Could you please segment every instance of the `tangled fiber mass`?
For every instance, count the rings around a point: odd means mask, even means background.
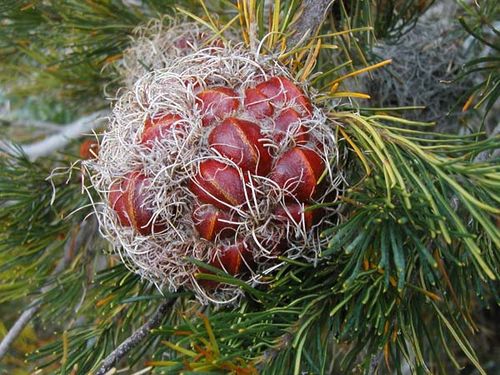
[[[432,18],[425,23],[420,22],[396,44],[386,43],[381,43],[375,46],[374,53],[383,58],[392,58],[393,62],[389,69],[375,70],[372,74],[372,79],[365,89],[370,93],[376,106],[381,107],[426,106],[422,109],[404,112],[406,118],[417,121],[435,121],[440,131],[457,131],[458,120],[461,115],[458,110],[456,103],[467,93],[467,89],[474,83],[469,80],[459,82],[455,81],[462,72],[461,67],[466,60],[462,40],[459,35],[456,27]]]
[[[247,49],[243,45],[227,42],[193,26],[179,25],[162,32],[156,23],[147,38],[143,33],[124,59],[123,68],[126,84],[115,104],[109,127],[103,135],[97,159],[86,161],[92,184],[103,198],[99,214],[102,233],[110,240],[126,265],[161,288],[193,290],[201,303],[234,303],[242,293],[236,286],[196,278],[197,273],[211,273],[189,260],[197,259],[252,284],[265,282],[262,276],[280,266],[279,256],[315,262],[321,245],[319,227],[336,220],[335,209],[321,203],[335,202],[343,177],[336,167],[338,156],[335,134],[321,109],[316,106],[306,86],[295,81],[287,70],[272,58]],[[139,51],[144,51],[142,62],[137,63]]]

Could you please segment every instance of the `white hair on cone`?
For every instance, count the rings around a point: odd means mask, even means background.
[[[318,228],[326,222],[332,225],[337,218],[334,208],[324,208],[321,220],[308,230],[303,223],[289,222],[285,225],[277,223],[273,216],[277,206],[287,210],[286,192],[269,178],[244,172],[233,162],[209,149],[207,139],[210,128],[202,126],[200,109],[196,102],[196,92],[216,85],[234,89],[242,98],[244,90],[274,76],[284,76],[293,81],[287,70],[271,58],[257,55],[248,51],[242,44],[220,43],[205,45],[196,40],[200,35],[207,32],[194,24],[178,25],[168,30],[161,28],[159,23],[154,23],[151,29],[140,36],[122,63],[123,73],[126,77],[127,87],[122,90],[115,104],[108,128],[103,134],[98,159],[84,162],[91,176],[91,183],[101,196],[103,204],[98,211],[102,233],[111,242],[123,261],[130,269],[163,288],[175,291],[183,288],[194,291],[201,303],[223,303],[236,302],[242,293],[236,286],[220,285],[216,288],[206,288],[194,277],[200,270],[187,258],[193,258],[209,263],[222,243],[230,243],[236,238],[218,239],[213,243],[200,238],[193,225],[192,212],[197,197],[186,187],[198,171],[200,160],[217,159],[238,169],[247,180],[248,193],[244,205],[232,207],[239,215],[234,237],[244,240],[251,249],[254,262],[252,273],[244,280],[255,285],[262,281],[261,276],[280,266],[277,256],[285,256],[293,259],[300,258],[315,263],[321,244]],[[133,227],[121,225],[117,214],[109,204],[109,193],[113,183],[134,171],[140,171],[152,181],[147,190],[147,204],[154,208],[153,221],[163,224],[164,230],[150,235],[141,235]],[[323,111],[313,104],[312,116],[301,120],[313,142],[308,143],[321,157],[327,167],[325,174],[325,187],[313,203],[333,202],[337,197],[337,192],[343,184],[343,178],[337,167],[339,158],[335,134]],[[177,127],[172,136],[155,140],[152,148],[140,143],[145,121],[164,113],[179,115],[182,126]],[[273,158],[277,158],[295,143],[292,128],[279,143],[271,141],[267,145]],[[274,126],[270,118],[258,121],[264,136],[272,133]],[[187,50],[172,47],[179,36],[187,37]],[[285,238],[287,243],[286,249],[280,253],[276,249]],[[237,116],[256,122],[247,112]],[[315,103],[306,86],[300,85],[306,94]]]

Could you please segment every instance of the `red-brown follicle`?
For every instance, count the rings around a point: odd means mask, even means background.
[[[282,141],[286,134],[288,133],[290,128],[296,127],[294,134],[294,139],[297,144],[306,144],[309,139],[309,134],[306,127],[301,124],[297,127],[297,123],[301,121],[301,117],[302,118],[298,112],[291,108],[288,108],[281,111],[274,121],[275,126],[274,131],[273,137],[274,141],[278,143]]]
[[[172,134],[175,128],[181,128],[183,124],[179,123],[182,119],[179,115],[173,114],[165,114],[153,118],[149,118],[145,121],[144,130],[141,137],[141,143],[146,145],[146,147],[151,148],[154,144],[154,140],[160,140],[167,137]]]
[[[229,274],[234,276],[240,274],[250,271],[253,266],[253,259],[251,250],[248,247],[245,242],[239,241],[234,244],[219,247],[215,253],[213,258],[210,264],[216,267],[224,270]]]
[[[227,117],[237,110],[239,109],[240,103],[238,94],[232,89],[225,87],[212,87],[197,94],[197,98],[201,104],[201,108],[202,122],[203,126],[207,126],[211,125],[216,121],[220,121]]]
[[[234,221],[234,215],[232,215],[226,211],[221,210],[210,204],[204,204],[196,207],[192,215],[194,225],[199,235],[203,238],[209,241],[213,241],[217,236],[220,238],[225,238],[235,234],[236,232],[237,225]]]
[[[223,156],[233,161],[245,171],[249,171],[259,175],[266,175],[269,171],[271,167],[271,158],[267,148],[264,145],[265,141],[258,125],[248,121],[231,117],[226,119],[219,125],[214,128],[209,135],[208,140],[209,146],[217,151]]]
[[[229,207],[234,207],[242,205],[246,201],[245,190],[245,182],[237,168],[213,159],[201,161],[199,168],[199,172],[195,178],[189,182],[189,189],[201,202],[211,204],[223,210]]]
[[[121,185],[120,189],[112,190],[109,197],[111,206],[117,213],[121,224],[134,227],[141,235],[149,235],[154,232],[157,233],[164,229],[163,225],[159,223],[153,223],[153,216],[154,210],[147,201],[150,196],[147,188],[149,187],[150,181],[146,176],[139,172],[132,172],[126,176],[126,179],[119,182]]]
[[[256,88],[250,88],[245,91],[244,106],[247,112],[253,115],[257,119],[261,119],[269,117],[273,115],[274,110],[267,96],[266,96]]]
[[[88,140],[83,141],[80,146],[79,153],[80,158],[84,160],[93,159],[97,159],[98,157],[99,148],[99,144],[97,140],[93,139],[86,139]]]
[[[314,210],[308,210],[309,205],[306,205],[298,203],[288,203],[286,206],[286,210],[284,207],[280,207],[275,211],[275,215],[278,220],[285,223],[289,223],[290,222],[294,225],[298,225],[304,223],[306,230],[309,230],[312,226],[314,224],[315,214]]]
[[[279,103],[294,103],[309,116],[312,112],[312,107],[310,101],[304,94],[300,88],[299,88],[287,78],[279,76],[275,76],[268,80],[260,83],[255,87],[258,91],[270,100],[272,104]]]
[[[302,201],[305,201],[313,197],[316,190],[316,186],[320,177],[324,170],[324,162],[316,152],[306,148],[294,147],[285,153],[277,160],[271,173],[271,177],[279,186],[287,191],[287,193]]]
[[[223,245],[217,248],[209,263],[212,266],[225,271],[232,276],[236,276],[250,272],[255,266],[251,249],[242,241],[237,241],[236,243],[228,245]],[[215,289],[219,284],[218,282],[210,280],[200,280],[199,284],[208,290]],[[212,274],[212,272],[200,267],[199,271],[208,274]]]
[[[119,221],[122,226],[131,226],[131,224],[126,208],[125,204],[127,199],[128,179],[122,179],[114,182],[111,186],[110,191],[108,197],[110,206],[116,213]]]

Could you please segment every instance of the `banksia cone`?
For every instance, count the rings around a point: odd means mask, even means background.
[[[209,272],[188,260],[194,258],[249,282],[259,283],[260,272],[276,266],[278,256],[314,258],[320,246],[319,228],[324,220],[328,220],[328,211],[310,210],[311,206],[323,203],[335,189],[328,161],[336,154],[335,137],[320,108],[316,107],[306,89],[273,62],[261,62],[241,45],[230,47],[220,41],[200,48],[197,33],[191,33],[174,39],[170,48],[184,51],[165,63],[165,67],[145,74],[117,101],[108,132],[104,134],[98,160],[93,162],[93,184],[104,196],[103,231],[123,254],[123,258],[142,275],[173,290],[183,287],[194,290],[202,301],[231,301],[240,292],[234,286],[198,280],[196,274]]]

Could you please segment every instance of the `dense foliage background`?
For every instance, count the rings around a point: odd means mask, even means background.
[[[128,271],[99,234],[91,203],[95,193],[83,194],[79,149],[83,133],[99,132],[118,89],[124,84],[117,65],[131,42],[136,27],[169,15],[213,24],[214,29],[229,26],[244,37],[249,19],[255,22],[259,38],[276,29],[280,32],[269,44],[270,52],[307,31],[300,17],[313,2],[289,0],[275,1],[171,1],[149,0],[27,1],[1,0],[0,9],[0,247],[0,370],[7,374],[48,373],[73,374],[104,373],[115,365],[126,373],[233,373],[242,374],[415,373],[470,374],[499,372],[498,280],[500,269],[498,132],[500,79],[499,7],[497,1],[337,0],[327,9],[321,28],[278,56],[298,77],[302,76],[324,94],[330,120],[343,125],[337,128],[348,184],[339,208],[340,225],[323,229],[329,243],[318,266],[282,258],[283,265],[269,280],[269,288],[254,288],[222,274],[210,277],[241,285],[247,296],[239,305],[220,308],[199,305],[188,291],[165,292]],[[143,341],[130,342],[139,332]],[[116,348],[127,354],[116,358]]]

